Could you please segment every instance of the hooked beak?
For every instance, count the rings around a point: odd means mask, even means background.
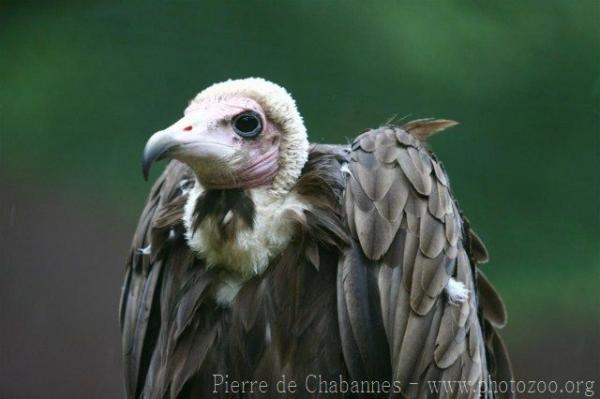
[[[150,169],[153,163],[156,161],[166,158],[171,150],[180,144],[166,131],[161,131],[154,134],[147,142],[144,149],[142,163],[142,169],[144,178],[147,182]]]
[[[193,168],[200,166],[205,165],[202,161],[208,160],[227,159],[235,153],[235,150],[227,138],[219,134],[193,133],[176,129],[169,129],[158,132],[151,136],[147,142],[144,149],[142,163],[142,169],[145,181],[147,180],[151,166],[156,161],[164,159],[176,159],[187,164]]]

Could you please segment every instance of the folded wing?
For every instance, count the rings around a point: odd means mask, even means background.
[[[401,384],[404,394],[410,397],[429,397],[433,395],[426,381],[467,381],[476,384],[490,379],[490,372],[506,377],[511,375],[510,366],[502,343],[492,327],[504,325],[505,313],[500,299],[486,279],[481,290],[482,300],[478,288],[476,262],[487,257],[485,247],[470,230],[451,194],[448,178],[440,162],[426,148],[421,140],[435,132],[454,125],[453,121],[437,120],[420,120],[407,123],[406,127],[387,126],[364,133],[353,142],[344,208],[354,243],[341,258],[338,277],[338,298],[340,326],[348,368],[354,379],[384,379],[388,373]],[[490,361],[504,364],[504,370],[498,370]],[[458,397],[478,397],[475,391]],[[487,321],[478,314],[482,308]],[[462,297],[465,288],[469,297]]]

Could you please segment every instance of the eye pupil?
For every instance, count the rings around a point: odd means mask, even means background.
[[[258,125],[258,122],[255,117],[247,115],[243,116],[238,119],[236,125],[240,131],[245,132],[250,132],[254,130]]]
[[[247,138],[253,138],[257,136],[261,133],[262,129],[262,123],[260,117],[253,112],[246,112],[241,114],[234,118],[233,123],[233,128],[236,133],[242,137]]]

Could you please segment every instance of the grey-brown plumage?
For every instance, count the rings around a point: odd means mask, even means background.
[[[485,246],[464,222],[449,190],[448,179],[440,163],[412,134],[411,127],[418,126],[418,137],[426,136],[427,123],[433,129],[446,126],[448,121],[421,120],[405,125],[408,132],[393,125],[364,133],[354,143],[345,206],[352,235],[360,244],[347,249],[340,263],[339,273],[343,276],[338,292],[354,298],[355,290],[344,289],[357,274],[354,270],[363,267],[374,276],[365,284],[379,303],[370,307],[372,313],[363,310],[363,314],[352,317],[353,310],[340,308],[342,333],[355,347],[345,346],[366,354],[372,351],[365,336],[382,323],[390,349],[389,354],[394,379],[401,381],[409,397],[429,397],[428,384],[408,384],[417,381],[469,381],[492,378],[489,374],[493,367],[486,358],[486,353],[505,359],[505,353],[494,353],[501,345],[484,347],[484,335],[497,337],[492,326],[484,327],[478,315],[478,308],[494,327],[502,327],[506,321],[504,308],[496,292],[475,266],[475,262],[488,260]],[[452,304],[442,292],[451,277],[460,282],[471,292],[477,292],[476,278],[481,282],[480,298],[472,296],[463,304]],[[364,357],[347,366],[361,375],[365,367]],[[510,369],[497,371],[504,377],[511,374]],[[364,320],[372,320],[373,325],[365,325]]]
[[[308,396],[303,384],[307,375],[316,374],[329,381],[398,381],[403,391],[394,397],[480,397],[476,390],[468,394],[433,394],[426,381],[483,381],[512,378],[507,352],[495,329],[504,326],[507,314],[499,297],[487,279],[477,270],[477,263],[487,261],[487,250],[462,215],[452,196],[447,176],[440,162],[425,147],[422,141],[434,132],[455,124],[447,120],[421,120],[407,123],[404,128],[389,125],[363,133],[349,147],[312,145],[308,161],[292,191],[312,207],[296,217],[292,242],[271,261],[266,271],[247,280],[229,307],[219,306],[213,297],[217,282],[229,271],[207,267],[205,261],[190,251],[186,241],[182,219],[187,190],[195,177],[188,167],[173,160],[153,187],[134,236],[123,291],[121,310],[126,386],[129,398],[197,398],[229,395],[213,393],[213,374],[227,374],[230,380],[266,380],[271,388],[269,396],[276,396],[275,383],[284,375],[298,382],[298,397]],[[226,237],[238,222],[252,228],[254,211],[243,191],[208,190],[196,207],[196,218],[218,215]],[[445,289],[451,279],[461,283],[471,294],[464,302],[452,302]],[[234,216],[225,222],[228,212]],[[349,174],[342,171],[347,163]]]

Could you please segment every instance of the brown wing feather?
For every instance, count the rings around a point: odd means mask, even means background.
[[[191,178],[188,168],[177,162],[171,162],[153,186],[135,232],[127,264],[125,280],[122,291],[120,313],[126,389],[129,398],[138,397],[143,388],[153,355],[153,351],[158,339],[161,319],[160,300],[164,270],[171,267],[174,259],[191,258],[189,247],[181,245],[169,251],[170,257],[165,257],[165,247],[172,244],[182,232],[180,222],[183,210],[184,198],[183,191],[185,182]]]
[[[382,359],[389,359],[393,378],[399,381],[409,397],[430,397],[425,380],[463,380],[475,382],[489,378],[489,371],[494,365],[487,365],[485,339],[482,320],[478,317],[478,302],[474,261],[488,258],[482,242],[471,233],[472,243],[465,237],[462,217],[451,195],[448,178],[442,166],[420,141],[435,132],[454,125],[453,121],[435,120],[420,120],[407,123],[406,130],[391,125],[363,133],[352,145],[345,202],[346,217],[350,232],[357,245],[347,250],[340,262],[338,303],[344,351],[352,377],[368,375],[368,371],[383,366],[373,359],[374,338],[381,330],[389,346],[378,352]],[[489,299],[485,310],[495,325],[501,325],[504,319],[503,306],[488,284],[482,290]],[[465,303],[451,303],[443,291],[451,277],[465,285],[471,295]],[[504,348],[496,338],[488,338],[488,347]],[[468,251],[475,248],[475,260]],[[377,306],[372,306],[372,298],[377,298]]]

